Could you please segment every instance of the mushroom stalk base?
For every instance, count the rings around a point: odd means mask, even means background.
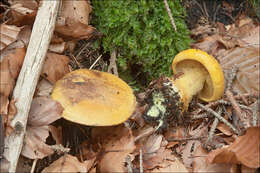
[[[207,72],[205,68],[203,68],[201,64],[197,63],[194,62],[194,63],[186,65],[180,68],[184,74],[180,76],[180,77],[173,81],[174,85],[180,90],[181,96],[184,103],[184,106],[185,110],[188,108],[189,104],[192,99],[193,96],[197,94],[202,90],[207,77]],[[182,65],[181,63],[180,66]]]

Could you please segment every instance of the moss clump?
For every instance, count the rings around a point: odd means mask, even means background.
[[[184,20],[186,15],[185,10],[182,6],[179,0],[172,1],[168,1],[177,28],[177,32],[175,32],[170,22],[169,17],[165,8],[163,0],[105,0],[107,1],[99,0],[92,0],[92,3],[94,14],[92,22],[95,27],[104,34],[100,43],[101,43],[105,51],[110,51],[116,49],[118,53],[118,65],[121,72],[127,70],[128,67],[134,64],[140,65],[144,73],[148,75],[146,77],[149,82],[152,78],[156,78],[162,74],[167,75],[171,75],[171,70],[170,68],[173,57],[180,51],[188,48],[192,39],[189,38],[189,32]]]

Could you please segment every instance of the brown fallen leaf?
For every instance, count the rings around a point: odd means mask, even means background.
[[[16,80],[20,71],[23,61],[25,54],[25,50],[24,44],[20,41],[12,43],[8,46],[1,52],[0,61],[0,94],[1,94],[7,97],[10,95],[13,90],[15,83]]]
[[[163,135],[157,134],[153,134],[149,136],[145,143],[143,147],[143,152],[146,153],[155,153],[160,149],[163,138]],[[145,160],[145,155],[144,158]]]
[[[174,155],[170,155],[172,156],[167,157],[164,162],[168,162],[163,164],[168,164],[168,166],[164,167],[156,168],[151,171],[152,172],[163,172],[161,173],[166,172],[184,172],[188,173],[189,172],[185,167],[179,160],[180,159],[176,158]]]
[[[62,115],[63,110],[62,106],[57,102],[47,97],[38,97],[34,98],[31,104],[31,106],[28,118],[28,125],[37,127],[38,126],[43,126],[48,125],[53,122],[61,118],[61,113]]]
[[[231,136],[233,134],[229,127],[223,123],[219,123],[216,128],[226,135],[229,136]]]
[[[87,163],[83,163],[79,162],[79,160],[75,157],[71,155],[67,154],[57,159],[59,160],[54,161],[51,165],[43,169],[42,173],[57,172],[88,172],[88,170],[86,166]]]
[[[2,50],[6,47],[13,42],[17,40],[18,35],[21,30],[21,28],[14,25],[10,25],[2,24],[0,26],[0,39],[1,37],[0,44],[0,50]]]
[[[48,97],[50,96],[53,88],[53,86],[50,82],[45,79],[43,79],[39,81],[36,88],[35,95],[37,97],[43,96]]]
[[[54,152],[49,145],[45,144],[46,139],[49,135],[49,129],[48,125],[53,122],[60,118],[63,111],[63,109],[60,104],[53,100],[49,98],[45,97],[36,97],[38,98],[34,98],[32,102],[31,107],[28,118],[28,122],[25,139],[25,144],[23,147],[22,151],[22,155],[28,158],[33,159],[41,159],[47,156],[52,154]]]
[[[165,140],[177,139],[181,139],[185,137],[185,129],[181,127],[177,127],[179,128],[172,130],[168,130],[164,135],[164,137],[167,139]],[[169,148],[173,147],[179,143],[178,141],[169,141],[167,145],[167,148]]]
[[[240,164],[241,163],[246,166],[250,168],[256,168],[260,167],[260,128],[258,127],[249,127],[246,132],[246,134],[237,138],[233,144],[217,149],[212,151],[208,154],[207,158],[210,163],[236,163]]]
[[[91,140],[96,143],[100,143],[102,147],[103,154],[100,160],[97,164],[97,167],[100,172],[124,172],[126,171],[126,167],[125,162],[127,155],[128,155],[133,152],[135,148],[134,139],[131,130],[123,125],[117,125],[119,126],[107,127],[97,127],[93,129],[92,134],[93,137],[95,137]]]
[[[9,104],[8,107],[8,113],[7,115],[3,115],[3,117],[5,128],[5,136],[9,136],[13,131],[14,130],[12,126],[11,127],[11,122],[16,115],[17,113],[17,109],[15,105],[15,101],[16,100],[12,99]]]
[[[233,89],[239,93],[244,93],[259,92],[260,90],[259,85],[260,87],[260,72],[259,74],[260,69],[259,52],[260,54],[259,47],[238,47],[234,49],[228,50],[222,53],[222,55],[218,57],[219,60],[221,65],[225,70],[229,70],[235,65],[237,66],[239,70],[238,71],[233,85]]]
[[[260,92],[260,76],[259,69],[260,65],[259,56],[260,28],[259,24],[255,23],[253,20],[248,17],[242,15],[237,21],[238,22],[227,27],[227,31],[224,33],[217,33],[211,36],[204,37],[203,40],[196,43],[191,46],[195,48],[201,49],[216,57],[219,61],[223,69],[227,71],[231,69],[235,64],[239,69],[234,82],[233,88],[235,92],[241,93]]]
[[[63,38],[72,39],[70,38],[77,39],[88,39],[92,36],[95,31],[95,28],[89,25],[89,14],[92,12],[91,7],[88,1],[86,0],[82,0],[84,1],[65,1],[63,2],[59,17],[58,17],[55,30],[59,35],[63,36]]]
[[[69,57],[65,56],[66,55],[61,55],[54,53],[48,52],[46,56],[46,59],[42,70],[42,74],[41,75],[47,79],[47,80],[53,84],[67,73],[69,72]]]
[[[32,0],[21,1],[17,0],[18,1],[13,1],[11,4],[10,10],[11,14],[12,20],[8,21],[8,24],[12,24],[17,26],[32,25],[34,21],[37,11],[38,7],[38,3],[36,1]]]
[[[8,113],[8,109],[9,101],[8,97],[4,96],[5,95],[0,94],[0,104],[1,102],[0,111],[1,116],[2,115],[6,115]]]
[[[207,162],[206,157],[208,153],[204,150],[202,146],[199,146],[194,153],[195,159],[194,157],[193,168],[193,172],[213,172],[217,173],[222,172],[230,173],[237,172],[236,168],[236,164],[231,164],[217,163],[211,164]]]
[[[51,134],[56,143],[57,144],[61,144],[62,146],[62,128],[63,127],[59,126],[56,128],[55,126],[51,125],[49,125],[49,131]]]

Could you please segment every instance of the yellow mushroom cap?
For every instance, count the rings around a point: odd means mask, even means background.
[[[131,88],[122,80],[116,76],[109,73],[92,70],[80,69],[81,70],[76,70],[67,74],[55,84],[52,94],[52,98],[57,101],[63,106],[64,110],[62,116],[67,120],[81,124],[92,126],[105,126],[116,125],[121,123],[127,120],[131,115],[135,109],[136,101],[135,97]]]
[[[186,62],[195,61],[199,63],[205,68],[208,73],[205,83],[203,88],[198,95],[199,98],[204,101],[208,102],[216,100],[222,97],[224,90],[225,85],[224,76],[222,69],[220,65],[214,57],[210,55],[203,51],[196,49],[189,49],[183,51],[176,55],[172,63],[172,68],[174,73],[176,74],[181,71],[179,63],[180,64]]]

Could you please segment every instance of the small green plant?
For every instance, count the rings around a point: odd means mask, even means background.
[[[162,74],[167,75],[171,75],[171,70],[170,68],[173,57],[180,51],[188,48],[192,39],[189,38],[189,31],[185,23],[185,19],[186,13],[179,0],[168,0],[171,11],[177,27],[177,31],[174,30],[171,24],[170,19],[165,8],[163,0],[92,0],[92,3],[94,15],[92,20],[93,24],[98,30],[104,34],[102,38],[101,43],[105,51],[110,51],[117,50],[118,53],[117,62],[119,66],[119,72],[124,72],[129,65],[137,64],[142,66],[142,68],[149,82],[152,78],[156,78]]]

